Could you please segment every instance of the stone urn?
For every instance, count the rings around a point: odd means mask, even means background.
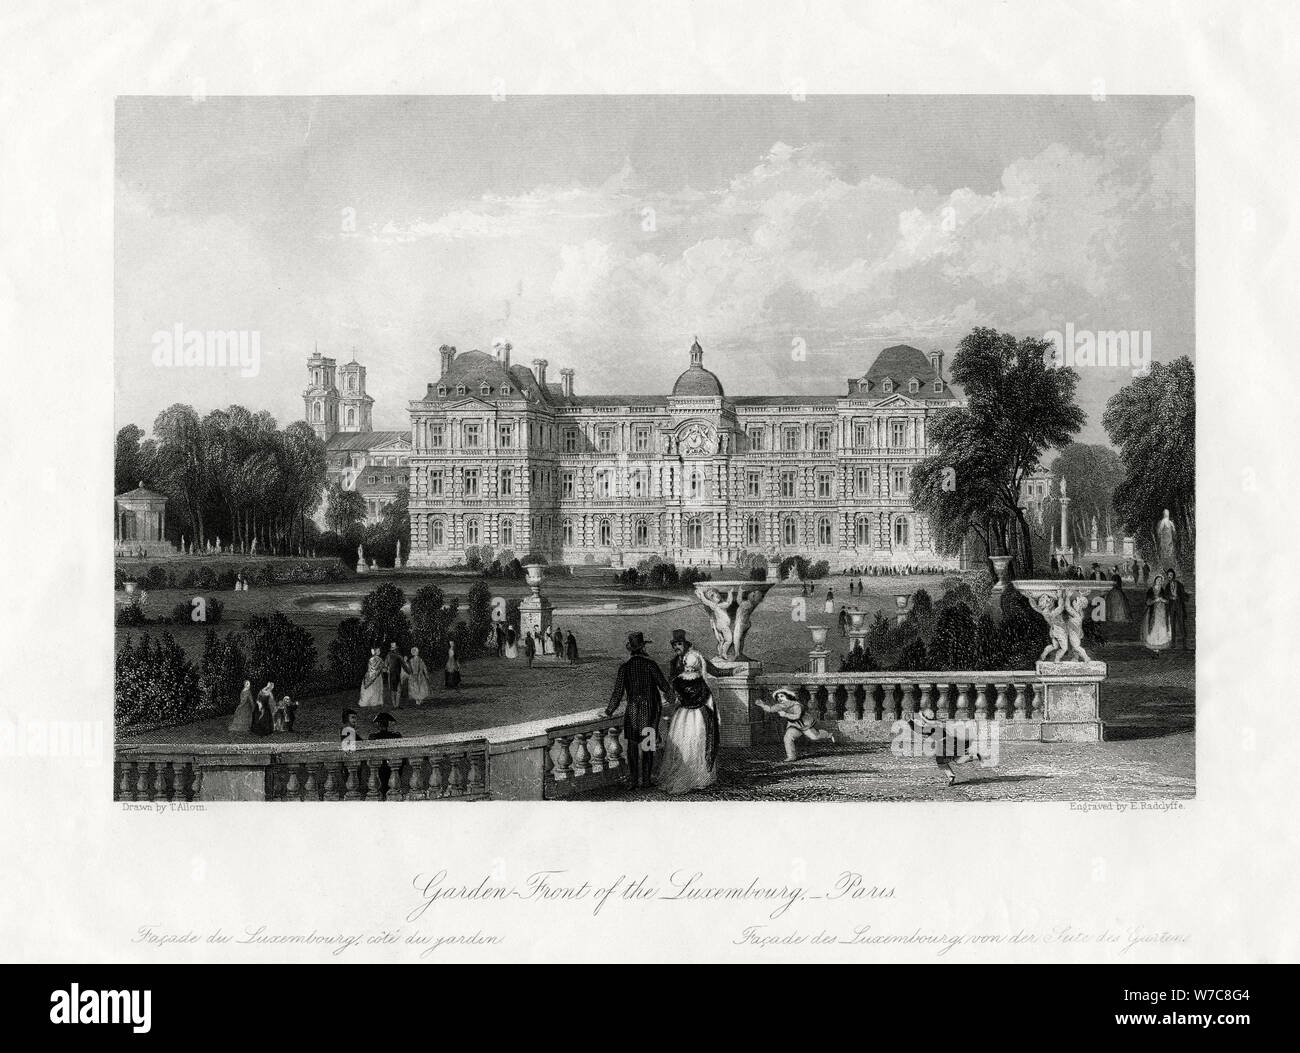
[[[828,627],[824,626],[809,626],[813,640],[814,646],[817,650],[824,650],[828,633]]]
[[[123,583],[123,588],[126,593],[133,594],[137,592],[138,584],[137,580],[125,580]]]
[[[744,642],[751,623],[752,614],[775,583],[770,581],[758,582],[746,580],[699,581],[694,587],[695,596],[709,611],[717,646],[717,659],[724,663],[738,663],[752,661],[743,653]]]
[[[859,630],[863,629],[866,619],[866,612],[856,609],[847,612],[851,630]]]
[[[543,568],[541,564],[533,563],[525,565],[526,581],[535,596],[540,594],[540,588],[543,578]]]

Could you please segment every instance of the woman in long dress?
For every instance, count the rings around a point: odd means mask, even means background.
[[[384,662],[380,655],[378,647],[373,647],[360,689],[359,706],[363,708],[378,708],[383,706],[383,684]]]
[[[407,683],[409,699],[419,706],[432,695],[432,686],[428,668],[420,656],[418,647],[412,647],[410,659],[405,664],[405,671],[408,678]]]
[[[251,730],[254,706],[251,688],[251,681],[246,679],[240,694],[238,702],[231,719],[228,729],[230,733],[247,733]]]
[[[444,682],[446,688],[458,688],[461,681],[461,673],[460,666],[455,653],[455,644],[453,640],[448,645],[448,657],[444,667]]]
[[[1168,595],[1165,588],[1163,574],[1157,574],[1151,588],[1147,590],[1145,616],[1143,624],[1143,644],[1154,654],[1158,654],[1166,650],[1171,646],[1172,638]]]
[[[504,652],[504,657],[512,660],[518,658],[518,637],[516,631],[512,625],[506,628],[506,642]]]
[[[664,744],[663,757],[656,779],[659,788],[667,793],[676,795],[708,787],[717,781],[720,728],[710,689],[704,677],[704,657],[692,648],[683,655],[681,672],[670,682],[678,705],[671,719]]]
[[[254,702],[254,706],[251,730],[254,734],[266,736],[274,731],[274,709],[275,705],[274,690],[274,684],[270,681],[258,694]]]

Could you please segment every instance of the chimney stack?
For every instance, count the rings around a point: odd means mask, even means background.
[[[940,350],[935,350],[930,353],[930,358],[934,372],[935,377],[941,379],[942,377],[942,364],[944,352]]]
[[[544,359],[533,359],[532,364],[537,381],[540,386],[545,387],[546,383],[546,373],[548,361]]]
[[[441,372],[440,376],[445,376],[449,371],[456,354],[456,350],[454,346],[443,344],[439,349],[441,360]]]
[[[575,370],[571,368],[560,369],[562,389],[563,396],[572,397],[574,394],[574,380]]]
[[[510,354],[512,346],[508,341],[498,340],[493,343],[496,360],[507,370],[510,366]]]

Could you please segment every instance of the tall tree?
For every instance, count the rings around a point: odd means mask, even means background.
[[[1109,399],[1102,421],[1113,443],[1119,448],[1125,474],[1115,493],[1114,504],[1127,532],[1137,538],[1149,557],[1157,551],[1156,527],[1167,508],[1176,527],[1175,544],[1180,563],[1194,565],[1195,541],[1195,368],[1189,357],[1182,356],[1168,363],[1153,362],[1148,374],[1136,379]]]
[[[1059,495],[1061,479],[1066,479],[1067,485],[1071,537],[1082,542],[1090,536],[1092,521],[1096,519],[1100,536],[1104,537],[1112,522],[1114,494],[1124,476],[1123,464],[1117,452],[1109,446],[1092,444],[1070,443],[1052,465],[1053,494]],[[1055,515],[1046,520],[1046,527],[1059,521],[1059,503]]]
[[[325,521],[328,528],[343,537],[364,518],[366,509],[364,499],[355,491],[343,489],[337,481],[329,485],[326,500]]]
[[[193,408],[183,404],[174,404],[156,416],[153,429],[157,440],[156,466],[160,490],[180,503],[200,545],[207,541],[205,509],[210,487],[210,474],[206,458],[202,424]]]
[[[968,405],[939,413],[929,429],[929,443],[938,451],[912,470],[914,506],[929,515],[938,541],[952,551],[952,541],[970,529],[985,540],[990,553],[1013,556],[1019,574],[1033,573],[1032,530],[1020,501],[1022,483],[1047,450],[1064,446],[1081,427],[1086,416],[1074,400],[1078,377],[1072,368],[1057,368],[1052,360],[1053,344],[1041,338],[1021,338],[980,326],[963,339],[953,360],[952,379],[963,388]]]

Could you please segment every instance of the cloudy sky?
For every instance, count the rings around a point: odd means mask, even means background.
[[[149,426],[157,411],[178,400],[205,411],[234,402],[271,410],[283,423],[302,417],[303,360],[313,350],[366,363],[377,427],[405,427],[405,403],[437,377],[439,343],[487,350],[497,338],[511,341],[517,362],[546,357],[551,371],[573,366],[581,393],[666,393],[697,335],[728,393],[838,392],[884,346],[899,342],[949,351],[976,324],[1032,335],[1062,328],[1150,330],[1156,360],[1193,353],[1193,107],[1181,98],[891,97],[589,97],[121,99],[117,111],[116,288],[116,420]],[[152,334],[177,326],[260,332],[262,356],[259,375],[154,366]],[[1132,378],[1124,370],[1086,369],[1080,393],[1091,418],[1082,439],[1104,440],[1098,417],[1106,397]],[[806,360],[791,360],[796,341],[807,349]]]

